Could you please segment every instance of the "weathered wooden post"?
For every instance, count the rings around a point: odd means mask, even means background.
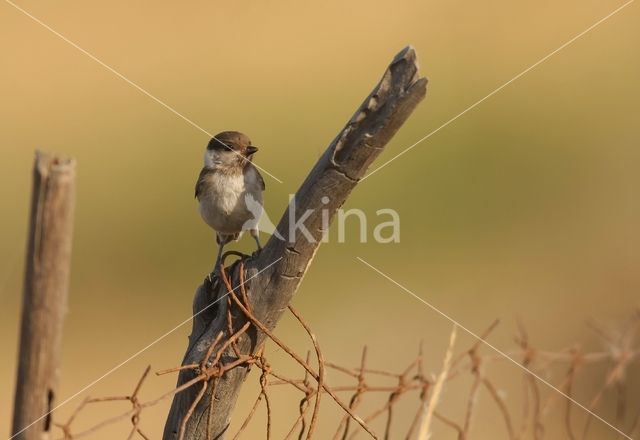
[[[69,280],[75,192],[75,161],[36,151],[33,175],[33,183],[28,244],[26,258],[19,353],[12,432],[16,440],[44,440],[50,438],[51,420],[50,412],[57,396],[60,354],[63,322],[67,307],[67,297]]]
[[[425,96],[427,79],[419,75],[415,49],[408,47],[396,55],[373,90],[329,146],[296,193],[295,202],[284,214],[278,225],[279,236],[288,238],[282,241],[273,235],[259,255],[246,261],[246,289],[248,293],[248,302],[256,317],[269,330],[274,329],[306,272],[320,244],[324,233],[322,211],[327,210],[330,220],[343,204],[371,164]],[[165,426],[163,440],[180,440],[182,431],[182,440],[221,440],[225,438],[237,397],[248,370],[248,365],[242,365],[227,372],[212,386],[208,387],[196,407],[191,409],[198,393],[197,386],[175,395]],[[224,297],[229,292],[222,283],[214,282],[216,292],[205,282],[195,293],[193,329],[183,362],[186,365],[200,362],[216,337],[222,332],[221,346],[231,337],[220,309],[200,314],[216,299]],[[259,330],[254,337],[239,338],[236,342],[240,354],[254,353],[266,336]],[[304,223],[313,240],[298,231],[290,234],[290,218],[300,219],[303,213],[309,213]],[[184,369],[179,373],[178,386],[193,379],[194,371]],[[230,269],[234,286],[240,286],[239,265],[235,263]],[[236,315],[239,326],[244,323],[242,313]],[[232,360],[235,353],[230,352],[228,358]]]

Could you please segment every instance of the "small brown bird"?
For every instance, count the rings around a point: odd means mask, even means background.
[[[263,199],[262,194],[265,188],[264,180],[252,162],[253,156],[258,150],[246,135],[235,131],[226,131],[213,136],[204,153],[204,165],[196,182],[195,195],[199,202],[199,211],[205,222],[216,231],[216,238],[219,247],[214,272],[219,273],[223,248],[228,242],[239,239],[244,230],[249,230],[256,243],[259,251],[261,248],[257,224],[262,212]]]

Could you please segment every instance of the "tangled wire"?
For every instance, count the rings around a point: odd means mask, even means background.
[[[308,335],[314,348],[316,369],[308,352],[304,359],[255,317],[247,297],[244,268],[240,261],[240,298],[236,293],[226,272],[222,270],[222,278],[227,290],[226,326],[229,336],[222,344],[223,332],[219,332],[200,362],[158,371],[157,376],[191,369],[195,376],[183,384],[151,400],[141,401],[139,393],[152,368],[147,367],[129,395],[85,399],[73,412],[65,423],[56,423],[63,433],[61,440],[74,440],[89,436],[109,425],[129,418],[132,425],[126,440],[137,436],[150,440],[141,427],[141,416],[144,410],[191,387],[199,387],[199,391],[182,420],[178,440],[184,440],[185,428],[196,407],[208,390],[214,396],[219,379],[238,366],[253,366],[259,370],[259,393],[237,431],[231,438],[238,439],[245,433],[263,400],[266,408],[265,439],[271,439],[273,412],[269,392],[273,387],[291,386],[303,395],[298,404],[298,416],[284,438],[312,439],[319,422],[322,396],[326,394],[344,413],[337,425],[333,440],[348,440],[363,432],[373,439],[390,439],[394,428],[394,410],[400,401],[414,396],[416,408],[412,421],[404,430],[403,438],[424,440],[431,434],[433,420],[438,421],[456,432],[458,439],[468,439],[471,433],[473,417],[481,390],[487,392],[503,421],[507,439],[523,439],[527,433],[537,440],[545,436],[545,422],[554,403],[564,400],[563,422],[567,438],[587,438],[593,417],[589,414],[579,430],[572,416],[573,403],[558,393],[552,393],[543,400],[537,379],[527,371],[523,372],[524,397],[522,408],[508,403],[486,371],[489,365],[503,358],[494,354],[480,354],[483,343],[497,326],[499,321],[492,323],[471,347],[454,356],[456,327],[452,332],[441,370],[435,377],[425,372],[422,346],[413,360],[399,372],[369,368],[366,346],[362,351],[360,364],[353,368],[326,361],[314,333],[299,313],[289,305],[289,310]],[[608,370],[599,388],[586,407],[591,412],[598,410],[606,393],[614,393],[617,401],[615,426],[631,438],[640,428],[640,414],[629,415],[629,397],[626,391],[626,382],[630,367],[640,361],[640,349],[633,344],[640,322],[640,312],[636,311],[618,334],[610,333],[591,322],[590,327],[605,341],[607,350],[586,353],[576,346],[557,352],[539,350],[533,347],[523,325],[519,324],[518,347],[507,355],[518,359],[527,370],[548,373],[552,366],[560,366],[565,372],[555,387],[571,398],[584,366],[608,363]],[[279,373],[266,359],[264,343],[252,354],[242,354],[236,343],[253,325],[301,367],[303,374],[301,378],[291,378]],[[444,385],[465,375],[472,377],[464,415],[461,420],[455,420],[439,411],[438,405],[443,396]],[[72,424],[87,406],[110,401],[126,401],[132,406],[128,411],[105,420],[84,431],[73,432]],[[356,413],[368,395],[386,393],[388,397],[382,406],[362,417]],[[326,380],[326,370],[331,370],[353,381],[353,385],[330,387]],[[233,303],[246,317],[246,323],[235,331],[230,308]],[[385,417],[383,433],[375,433],[371,423]],[[211,421],[214,405],[210,404],[207,424]],[[222,355],[228,351],[234,352],[232,360]],[[344,400],[337,394],[346,394],[349,398]]]

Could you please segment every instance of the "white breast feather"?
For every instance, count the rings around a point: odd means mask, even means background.
[[[206,190],[200,195],[199,209],[202,217],[208,225],[218,232],[229,234],[241,232],[243,225],[254,218],[254,214],[248,209],[245,199],[248,194],[262,206],[262,191],[254,170],[250,169],[247,176],[240,174],[231,176],[218,173],[212,173],[207,178]]]

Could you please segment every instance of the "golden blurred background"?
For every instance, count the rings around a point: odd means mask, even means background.
[[[375,210],[393,207],[401,216],[400,244],[361,244],[353,221],[345,243],[324,244],[293,302],[314,328],[328,360],[356,366],[362,345],[369,345],[372,366],[399,370],[413,358],[420,340],[425,341],[427,369],[437,373],[452,325],[356,260],[360,256],[472,330],[480,332],[497,317],[503,321],[490,340],[504,350],[514,347],[515,318],[523,319],[536,346],[555,351],[576,343],[598,350],[603,345],[583,324],[589,316],[616,326],[637,308],[640,283],[640,154],[639,150],[640,5],[632,4],[362,183],[344,207],[364,209],[375,226]],[[323,150],[375,84],[394,54],[409,43],[417,49],[422,71],[430,79],[427,97],[375,165],[381,164],[480,99],[621,5],[622,1],[489,1],[303,2],[40,2],[21,0],[18,5],[212,133],[230,129],[245,131],[260,148],[255,161],[285,183],[267,177],[266,208],[274,222]],[[35,148],[70,154],[78,160],[78,193],[69,312],[64,331],[61,398],[68,397],[190,316],[193,291],[213,264],[216,250],[213,235],[198,216],[192,192],[208,137],[5,2],[0,5],[2,158],[0,252],[1,342],[4,361],[0,365],[0,433],[9,434],[14,382],[32,158]],[[186,324],[81,395],[127,394],[146,365],[159,369],[180,364],[190,327]],[[283,393],[275,398],[283,403],[273,432],[282,434],[296,417],[299,395]],[[160,438],[169,401],[143,414],[142,427],[153,438]],[[303,331],[287,316],[276,329],[281,337],[304,352],[309,347]],[[475,438],[505,438],[505,430],[489,413],[475,419]],[[467,392],[453,386],[446,390],[441,409],[454,416],[462,413]],[[327,400],[318,438],[330,438],[340,413]],[[151,398],[173,386],[175,377],[151,378],[142,395]],[[518,390],[521,371],[505,364],[500,371],[503,388]],[[97,439],[125,438],[127,421],[92,436]],[[615,431],[594,422],[593,438],[617,439]],[[97,409],[77,425],[87,427],[107,414]],[[254,399],[255,379],[239,402],[243,410]],[[82,396],[56,412],[57,421],[66,418]],[[614,401],[608,397],[600,413],[612,420]],[[257,421],[246,438],[262,438],[263,427]],[[435,438],[454,438],[454,432],[438,425]],[[581,400],[586,404],[596,384],[586,383]],[[473,338],[461,333],[458,349],[471,345]],[[247,236],[235,248],[248,251],[254,246]],[[107,406],[110,415],[127,408],[116,403]],[[561,428],[547,433],[547,438],[564,438]],[[412,414],[398,415],[406,425]]]

